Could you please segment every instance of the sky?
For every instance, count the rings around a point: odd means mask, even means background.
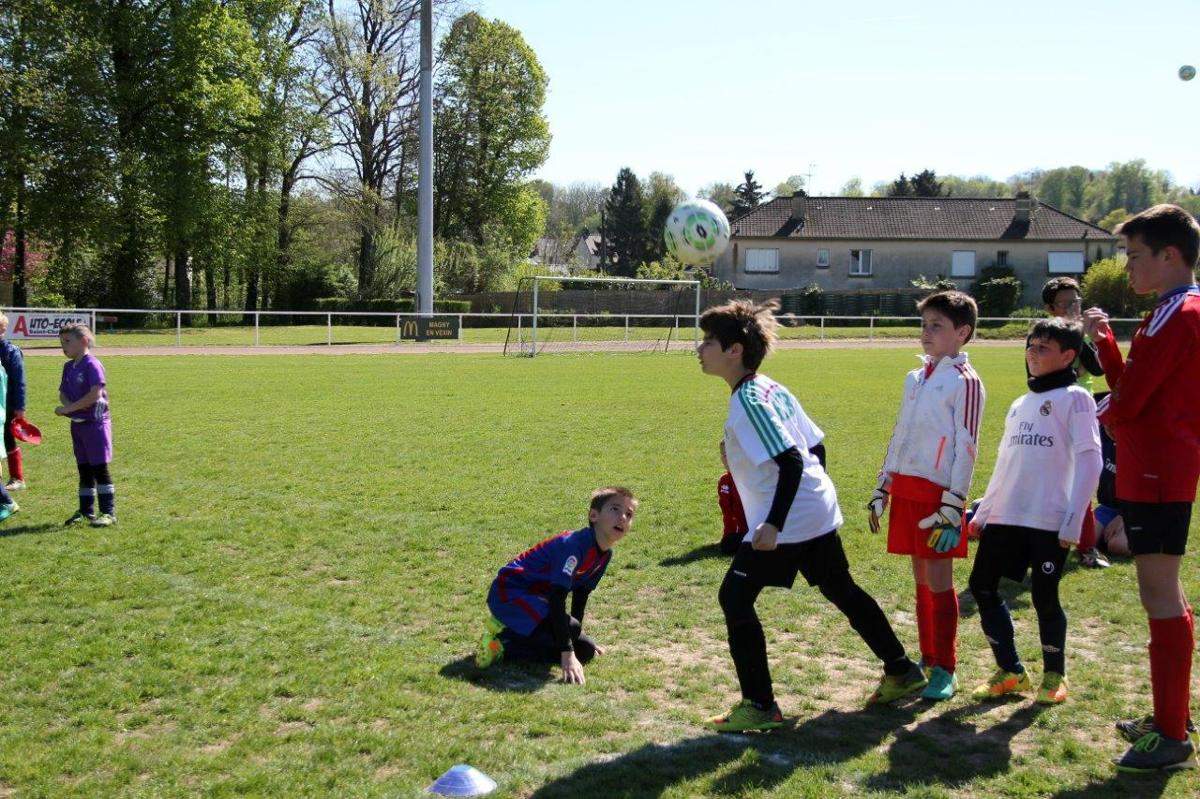
[[[652,171],[668,172],[689,194],[716,180],[737,184],[748,168],[768,190],[791,175],[811,173],[810,194],[835,194],[847,180],[859,176],[865,186],[930,167],[940,174],[987,175],[1000,180],[1029,169],[1073,165],[1101,168],[1111,162],[1141,158],[1185,185],[1200,187],[1200,78],[1184,83],[1176,74],[1182,64],[1200,65],[1200,0],[945,2],[941,0],[826,2],[766,0],[469,0],[469,7],[519,28],[550,78],[546,108],[553,139],[549,158],[536,176],[557,183],[584,181],[610,184],[625,165],[644,177]]]

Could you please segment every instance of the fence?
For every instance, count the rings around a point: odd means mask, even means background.
[[[422,315],[412,312],[242,311],[127,309],[117,308],[5,308],[6,313],[87,315],[102,347],[201,346],[330,346],[350,344],[398,345],[413,337],[415,323]],[[594,343],[670,340],[672,348],[691,347],[696,314],[602,314],[539,312],[539,342],[545,334],[557,342]],[[852,340],[913,339],[919,335],[920,317],[779,314],[781,340]],[[451,349],[455,344],[502,345],[510,337],[518,341],[527,337],[532,313],[434,313],[433,318],[455,322],[457,337],[437,342]],[[1020,339],[1026,334],[1031,318],[981,318],[976,332],[980,339]],[[1120,338],[1127,339],[1141,320],[1115,319],[1110,321]],[[21,341],[22,347],[58,347],[56,337]]]

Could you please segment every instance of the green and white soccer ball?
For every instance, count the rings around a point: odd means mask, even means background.
[[[709,264],[722,254],[728,246],[730,237],[730,225],[725,215],[717,205],[707,200],[689,200],[677,205],[668,216],[664,232],[665,243],[670,254],[677,260],[686,265]]]
[[[1179,68],[1178,73],[1180,79],[1184,81],[1189,81],[1196,77],[1197,71],[1195,67],[1191,65],[1184,65]]]

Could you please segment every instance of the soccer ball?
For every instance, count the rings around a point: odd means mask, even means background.
[[[667,249],[674,258],[687,265],[710,264],[726,250],[730,237],[730,227],[726,216],[716,204],[707,200],[689,200],[677,205],[668,217],[664,232]]]
[[[1196,68],[1191,65],[1184,65],[1179,68],[1178,74],[1180,79],[1184,81],[1191,81],[1196,75]]]

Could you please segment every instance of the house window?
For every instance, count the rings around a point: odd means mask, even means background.
[[[872,250],[866,249],[854,249],[850,251],[850,267],[849,274],[853,276],[870,276],[872,273]]]
[[[952,254],[952,259],[950,275],[953,278],[967,278],[975,276],[975,251],[954,251]]]
[[[1080,274],[1084,272],[1084,253],[1079,251],[1071,252],[1048,252],[1048,270],[1050,274]]]
[[[746,273],[779,273],[779,249],[747,248],[744,268]]]
[[[830,250],[826,248],[820,248],[818,251],[816,266],[819,267],[829,267]]]
[[[1005,250],[1001,250],[997,252],[996,261],[996,266],[1003,267],[1008,266],[1008,258],[1009,252]]]

